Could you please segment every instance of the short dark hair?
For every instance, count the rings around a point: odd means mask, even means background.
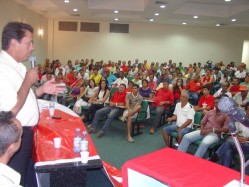
[[[139,85],[137,84],[133,84],[133,87],[135,87],[139,88]]]
[[[124,86],[126,89],[126,85],[124,84],[120,84],[121,87],[121,85]]]
[[[10,41],[13,39],[17,40],[19,43],[22,40],[25,35],[25,31],[31,31],[29,32],[33,33],[33,29],[31,25],[25,23],[17,22],[9,22],[4,28],[2,34],[2,48],[3,50],[7,50],[10,46]]]
[[[207,84],[203,86],[202,89],[208,89],[210,92],[210,84]]]
[[[14,122],[13,120],[14,118],[14,114],[13,116],[12,112],[1,111],[0,114],[0,156],[4,155],[6,151],[10,145],[17,142],[20,136],[20,131],[17,126]]]

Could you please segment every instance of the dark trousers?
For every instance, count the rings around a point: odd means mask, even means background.
[[[97,111],[100,109],[102,109],[104,106],[104,104],[92,104],[89,108],[87,112],[85,113],[85,117],[91,121],[89,122],[92,122],[96,112]]]
[[[33,131],[32,128],[28,127],[23,127],[23,132],[21,145],[19,150],[13,156],[8,164],[13,169],[21,174],[21,180],[20,185],[25,186],[29,185],[27,186],[34,186],[33,184],[35,175],[34,173],[34,165],[29,167],[30,163],[34,163],[31,161],[32,153],[33,139],[34,139],[33,135]],[[28,170],[33,170],[33,172]],[[25,184],[25,179],[26,181],[26,185]],[[33,182],[28,182],[31,181]],[[28,176],[27,174],[28,172]]]

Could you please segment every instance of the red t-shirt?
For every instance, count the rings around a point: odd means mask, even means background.
[[[157,92],[155,97],[154,100],[153,105],[155,106],[159,106],[159,103],[162,101],[169,101],[171,106],[174,102],[174,96],[171,90],[167,89],[166,91],[164,88],[160,88]],[[165,109],[168,109],[168,107],[169,106],[165,105]]]
[[[211,95],[210,95],[206,97],[207,96],[202,95],[199,101],[198,106],[201,107],[206,106],[204,105],[209,106],[211,107],[212,110],[214,107],[214,97]]]
[[[67,75],[68,83],[66,83],[70,86],[77,80],[74,78],[74,74],[71,72],[70,71]]]
[[[126,92],[122,93],[121,93],[117,91],[118,92],[115,92],[111,99],[111,102],[116,103],[124,103],[125,106],[126,102]]]
[[[233,97],[238,91],[239,93],[240,86],[241,85],[237,85],[235,86],[231,86],[229,91],[233,94],[232,95]],[[236,93],[232,93],[232,92],[236,92]]]
[[[121,68],[123,72],[128,73],[129,71],[129,70],[128,66],[126,66],[122,65]]]
[[[181,93],[179,87],[178,89],[174,89],[174,99],[176,100],[180,100]],[[182,85],[182,89],[185,89],[187,87],[183,86]]]
[[[195,82],[196,81],[192,80],[188,83],[187,88],[188,88],[190,92],[195,92],[195,93],[202,89],[203,84],[199,81]]]

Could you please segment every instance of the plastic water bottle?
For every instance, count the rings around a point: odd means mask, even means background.
[[[83,131],[82,136],[81,147],[81,151],[88,151],[88,145],[87,132],[85,131]]]
[[[54,114],[55,108],[55,98],[52,96],[49,103],[49,114],[51,118]]]
[[[76,153],[80,153],[81,149],[80,144],[81,140],[80,133],[80,129],[78,128],[76,128],[76,130],[74,138],[74,152]]]

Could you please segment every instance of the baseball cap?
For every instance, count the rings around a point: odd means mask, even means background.
[[[245,85],[240,85],[240,87],[239,91],[247,91],[248,89],[247,85],[243,84]]]

